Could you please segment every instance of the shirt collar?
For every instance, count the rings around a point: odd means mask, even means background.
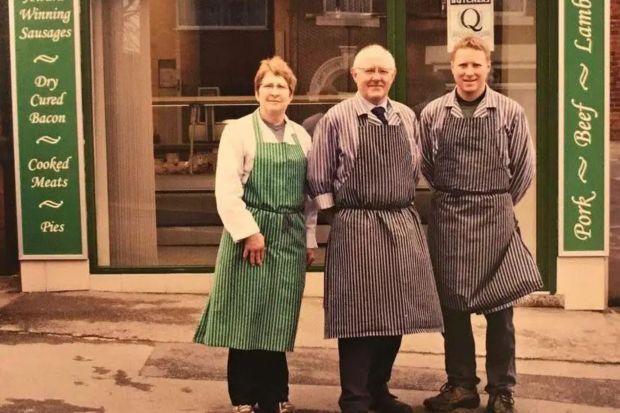
[[[258,107],[256,110],[259,121],[260,124],[265,126],[266,128],[267,126],[267,125],[260,115],[260,110]],[[289,121],[289,119],[287,115],[285,113],[284,118],[284,122],[288,127]]]
[[[256,109],[256,110],[260,128],[261,128],[261,131],[265,130],[273,133],[271,128],[265,122],[260,115],[259,108]],[[287,115],[285,113],[284,117],[284,121],[285,125],[284,132],[286,136],[287,132],[291,126],[291,123]]]
[[[376,106],[382,106],[386,109],[386,113],[392,111],[397,113],[400,111],[392,103],[389,97],[386,98],[383,103],[379,105],[375,105],[364,98],[357,92],[354,97],[354,106],[357,116],[366,115]]]
[[[479,108],[497,108],[498,102],[498,93],[492,89],[487,85],[485,95],[478,105]],[[448,107],[452,107],[459,106],[456,95],[456,87],[450,92],[446,99],[445,106]]]

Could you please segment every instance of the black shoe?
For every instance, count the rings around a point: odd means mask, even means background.
[[[486,410],[486,413],[515,413],[516,411],[514,407],[514,400],[511,392],[498,392],[500,393],[490,394]]]
[[[477,408],[480,404],[480,398],[475,387],[473,388],[467,388],[449,383],[447,383],[442,386],[438,395],[428,398],[424,400],[424,406],[431,411],[440,412],[448,412],[460,408]]]
[[[397,399],[397,397],[389,393],[387,396],[371,403],[370,409],[378,413],[413,413],[413,408],[407,404],[402,402]]]

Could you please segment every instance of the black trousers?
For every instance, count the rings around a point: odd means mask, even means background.
[[[391,398],[387,384],[390,380],[393,364],[401,344],[402,336],[379,336],[377,337],[342,338],[338,340],[341,393],[339,404],[342,412],[365,412],[369,411],[371,404],[376,403],[385,398]]]
[[[229,348],[227,372],[228,376],[228,388],[231,401],[233,405],[254,405],[258,403],[264,412],[277,411],[277,402],[288,401],[288,369],[286,357],[286,353],[280,352],[257,350],[241,350]]]
[[[487,385],[484,389],[490,394],[506,391],[511,391],[516,382],[515,351],[515,332],[513,322],[513,309],[511,307],[506,309],[484,315],[487,321],[486,340],[486,361]],[[444,327],[445,365],[449,383],[470,388],[475,387],[480,381],[476,374],[475,346],[471,322],[471,314],[464,312],[443,308]]]

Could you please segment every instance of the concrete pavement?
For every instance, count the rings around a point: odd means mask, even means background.
[[[0,284],[0,413],[30,412],[228,412],[229,406],[225,378],[226,350],[191,344],[193,332],[206,298],[198,295],[80,292],[22,294],[4,280]],[[616,308],[606,312],[569,312],[562,309],[520,307],[515,310],[519,383],[515,394],[520,413],[541,412],[620,412],[620,312]],[[336,341],[322,339],[323,324],[321,299],[304,298],[295,352],[289,355],[292,400],[302,413],[337,412],[338,378]],[[406,336],[397,361],[391,384],[393,390],[402,400],[415,406],[415,413],[423,412],[422,400],[436,391],[444,380],[441,336],[437,333]],[[476,316],[474,322],[478,356],[484,355],[484,318]],[[483,370],[484,358],[479,356],[478,364]]]

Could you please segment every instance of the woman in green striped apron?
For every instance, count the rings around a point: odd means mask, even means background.
[[[297,80],[289,66],[279,56],[262,61],[255,77],[255,95],[260,107],[256,111],[227,125],[222,135],[218,156],[215,192],[218,212],[225,227],[218,253],[212,291],[193,341],[211,346],[228,347],[228,386],[234,412],[251,413],[258,406],[261,412],[293,412],[294,408],[288,399],[288,371],[285,351],[293,351],[305,278],[305,269],[314,259],[316,211],[305,194],[306,157],[311,145],[310,137],[301,126],[286,118],[285,111],[292,99]]]

